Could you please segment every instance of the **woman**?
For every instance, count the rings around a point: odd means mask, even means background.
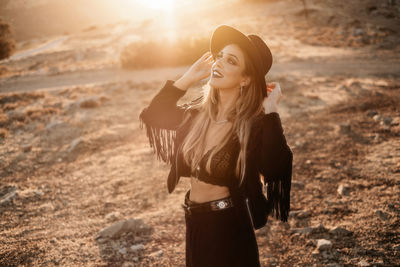
[[[210,51],[197,60],[181,78],[176,81],[168,80],[151,102],[140,114],[141,127],[145,124],[150,144],[154,149],[158,157],[171,165],[167,183],[169,193],[172,193],[181,177],[190,177],[191,187],[187,192],[182,206],[185,212],[186,230],[186,266],[260,266],[259,253],[254,231],[264,226],[270,213],[274,213],[276,218],[287,221],[290,204],[290,193],[292,169],[292,152],[286,142],[277,108],[281,95],[279,84],[273,83],[266,85],[265,77],[272,64],[272,56],[268,47],[262,39],[256,35],[246,35],[228,25],[221,25],[214,30],[210,43]],[[212,74],[200,97],[182,105],[176,104],[189,87]],[[267,199],[263,192],[263,183],[267,185]]]

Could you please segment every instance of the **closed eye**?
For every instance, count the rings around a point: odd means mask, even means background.
[[[236,62],[235,61],[230,58],[232,57],[228,57],[228,62],[233,65],[236,65]],[[215,57],[218,58],[223,57],[221,56],[223,55],[219,54]]]

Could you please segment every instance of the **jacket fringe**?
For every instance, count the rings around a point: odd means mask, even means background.
[[[286,158],[285,156],[286,163],[284,168],[281,169],[285,171],[278,176],[280,177],[276,177],[272,181],[268,181],[267,196],[272,214],[275,218],[284,222],[288,221],[288,217],[290,209],[290,197],[292,174],[292,165],[293,155],[290,149],[288,148],[288,154]]]
[[[164,162],[172,165],[174,158],[174,148],[176,136],[176,130],[171,130],[155,127],[147,123],[143,120],[142,116],[139,116],[140,125],[140,129],[143,129],[144,124],[146,128],[146,134],[148,138],[150,145],[153,149],[153,153],[157,154],[157,159],[161,159]]]

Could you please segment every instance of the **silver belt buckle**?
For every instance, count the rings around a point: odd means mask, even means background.
[[[228,201],[230,200],[217,200],[219,201],[215,201],[212,206],[212,210],[220,210],[224,209],[228,207],[230,202]]]
[[[227,207],[227,205],[226,201],[222,200],[220,201],[218,201],[217,204],[216,204],[219,209],[223,209]]]

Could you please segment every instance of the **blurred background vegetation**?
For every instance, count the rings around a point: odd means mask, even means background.
[[[120,57],[121,67],[129,69],[155,67],[175,66],[192,64],[196,60],[209,49],[209,37],[202,37],[198,38],[188,37],[182,37],[174,41],[153,41],[155,40],[148,41],[134,42],[126,46],[122,51]]]
[[[0,18],[0,60],[3,59],[7,58],[11,56],[15,49],[15,42],[13,36],[12,30],[10,24],[5,21],[4,19]]]

